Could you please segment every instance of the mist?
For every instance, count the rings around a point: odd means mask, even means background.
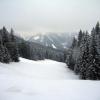
[[[42,33],[51,32],[76,32],[80,30],[81,29],[90,31],[93,26],[94,26],[96,22],[100,20],[100,10],[99,12],[100,6],[100,0],[0,0],[0,16],[1,14],[0,21],[0,27],[5,26],[9,29],[12,27],[18,33],[25,35],[29,35],[40,32]]]

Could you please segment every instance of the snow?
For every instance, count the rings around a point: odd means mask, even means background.
[[[52,38],[50,38],[47,34],[47,38],[52,42],[54,42]]]
[[[78,76],[68,69],[64,63],[62,63],[50,60],[38,61],[34,61],[28,60],[21,58],[19,63],[4,64],[0,63],[0,100],[100,100],[100,81],[91,81],[87,80],[83,81],[84,80],[79,80]]]
[[[33,38],[35,39],[33,40],[37,40],[41,37],[37,36]]]
[[[53,43],[52,46],[52,47],[56,49],[56,47]]]

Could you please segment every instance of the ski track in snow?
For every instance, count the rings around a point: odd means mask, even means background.
[[[79,80],[78,76],[73,73],[72,71],[67,68],[66,64],[50,60],[40,61],[33,61],[20,58],[22,60],[18,63],[4,64],[0,63],[0,100],[100,100],[100,81],[99,81]]]

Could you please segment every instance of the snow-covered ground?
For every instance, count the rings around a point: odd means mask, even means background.
[[[64,63],[62,63],[50,60],[38,61],[34,61],[28,60],[21,58],[19,63],[4,64],[0,63],[0,100],[100,100],[100,81],[88,81],[79,80],[78,77],[73,72],[68,69]]]

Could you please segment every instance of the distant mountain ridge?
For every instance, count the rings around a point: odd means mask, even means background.
[[[28,41],[37,43],[42,45],[45,46],[51,47],[55,49],[60,49],[60,50],[69,48],[72,42],[72,40],[75,35],[75,34],[61,33],[51,33],[43,34],[39,33],[37,34],[36,34],[27,38]]]

